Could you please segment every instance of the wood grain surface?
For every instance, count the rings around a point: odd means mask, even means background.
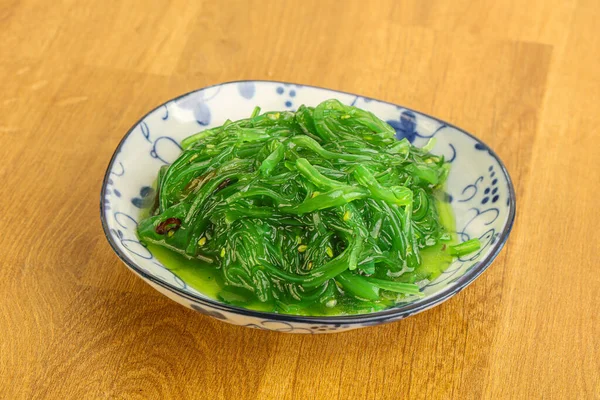
[[[494,0],[281,1],[125,0],[0,0],[0,381],[0,399],[200,399],[534,399],[600,399],[600,217],[597,210],[600,183],[600,3],[596,0]],[[517,219],[509,242],[496,261],[473,285],[439,307],[396,323],[334,335],[294,336],[231,326],[183,308],[154,291],[125,268],[111,250],[102,233],[98,208],[101,180],[114,149],[128,128],[144,113],[164,101],[195,88],[238,79],[272,79],[324,86],[394,102],[434,115],[474,133],[496,150],[508,167],[517,186]]]

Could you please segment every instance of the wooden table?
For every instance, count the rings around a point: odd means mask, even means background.
[[[600,398],[600,273],[598,261],[600,222],[596,207],[600,186],[600,30],[600,2],[593,0],[482,1],[450,0],[363,1],[210,1],[158,0],[82,1],[0,0],[0,297],[0,399],[164,398],[265,399],[537,398],[573,399]],[[397,323],[335,335],[299,336],[259,331],[222,324],[171,302],[130,273],[114,255],[102,233],[98,209],[100,185],[109,158],[124,133],[145,111],[183,92],[224,81],[248,78],[282,80],[330,87],[402,104],[448,120],[479,136],[501,155],[517,186],[518,215],[511,238],[494,265],[470,287],[441,306]]]

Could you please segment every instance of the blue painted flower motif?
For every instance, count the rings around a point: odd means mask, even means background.
[[[150,139],[150,133],[149,128],[146,122],[142,121],[140,124],[140,128],[143,136],[145,137],[147,141],[151,143],[152,142]]]
[[[475,150],[484,151],[493,156],[493,155],[490,149],[484,144],[480,142],[476,143],[474,145]]]
[[[297,326],[295,324],[283,321],[265,320],[261,320],[261,326],[265,329],[278,332],[285,332],[306,333],[310,333],[308,334],[314,333],[314,330]]]
[[[127,250],[141,258],[149,260],[153,258],[152,254],[142,243],[137,240],[131,239],[121,239],[121,243]]]
[[[190,94],[176,101],[177,106],[182,109],[191,110],[197,123],[202,126],[210,125],[211,120],[211,112],[209,107],[207,103],[210,98],[206,98],[204,91]]]
[[[201,103],[197,105],[197,106],[194,110],[194,115],[198,124],[202,125],[203,126],[209,125],[211,120],[211,114],[210,109],[206,103]]]
[[[146,208],[151,206],[154,201],[155,190],[151,187],[145,186],[140,189],[140,197],[136,197],[131,200],[131,202],[135,207],[140,208]]]
[[[115,212],[114,215],[114,219],[117,224],[122,228],[126,230],[130,230],[134,231],[137,228],[138,224],[136,220],[132,217],[129,215],[122,212]]]
[[[295,89],[290,89],[287,93],[289,97],[288,99],[284,101],[284,106],[292,111],[294,111],[293,105],[294,106],[293,100],[294,97],[296,97],[297,93]],[[288,87],[290,85],[286,85],[282,86],[278,86],[276,89],[276,93],[283,96],[286,94],[286,89],[284,86]],[[297,85],[298,89],[302,87],[303,86]]]
[[[196,304],[193,303],[189,306],[191,306],[191,308],[200,313],[209,316],[216,318],[220,320],[227,320],[227,317],[223,314],[219,312],[216,311],[203,308]]]
[[[151,157],[159,160],[165,164],[171,164],[177,157],[180,153],[182,149],[180,145],[177,141],[170,137],[162,136],[157,138],[153,145],[152,149],[150,152]]]
[[[269,330],[268,328],[262,327],[256,324],[245,324],[244,327],[253,328],[251,329],[265,330]]]
[[[457,200],[460,202],[467,202],[474,198],[476,195],[479,189],[477,185],[484,180],[483,176],[481,176],[476,179],[474,183],[466,185],[463,189],[461,193],[461,194],[465,196],[463,199]]]
[[[110,175],[113,175],[119,177],[123,176],[125,174],[125,170],[123,165],[122,162],[117,162],[118,168],[115,165],[115,170],[110,171]],[[113,184],[112,180],[109,179],[109,184]]]
[[[240,82],[237,87],[240,94],[243,98],[248,99],[252,99],[254,96],[256,91],[254,82]]]
[[[412,144],[418,135],[416,131],[416,118],[415,114],[410,111],[405,110],[401,114],[399,120],[388,120],[387,123],[395,129],[396,133],[396,138],[399,140],[406,138]]]
[[[495,203],[500,199],[500,195],[498,193],[497,195],[498,189],[497,185],[498,181],[498,180],[495,176],[495,172],[493,166],[490,166],[489,169],[488,169],[492,187],[486,188],[485,192],[483,193],[487,196],[482,200],[482,204],[484,204],[488,202],[491,196],[491,203]],[[491,195],[490,193],[491,190]]]

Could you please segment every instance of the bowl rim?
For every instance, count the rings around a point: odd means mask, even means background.
[[[137,274],[155,284],[189,301],[194,302],[223,311],[238,314],[245,316],[285,322],[326,325],[375,324],[402,319],[426,310],[440,304],[458,293],[470,284],[490,266],[506,243],[513,227],[516,214],[516,196],[514,186],[507,169],[498,155],[481,140],[472,134],[454,125],[425,113],[397,104],[354,93],[312,85],[272,80],[257,80],[247,79],[219,83],[192,90],[162,103],[145,114],[137,121],[130,128],[120,141],[109,162],[102,184],[100,202],[100,216],[105,237],[113,250],[123,263]],[[257,311],[231,305],[206,297],[201,297],[165,282],[141,269],[132,259],[119,248],[112,235],[106,218],[105,201],[109,178],[117,157],[122,147],[136,127],[148,116],[169,103],[183,98],[194,93],[215,87],[249,82],[258,83],[269,83],[300,86],[331,91],[343,94],[374,100],[386,104],[398,107],[425,116],[465,134],[484,146],[489,153],[498,163],[502,172],[507,180],[509,193],[509,216],[497,242],[493,246],[491,252],[473,268],[456,280],[454,285],[445,288],[424,300],[371,313],[363,314],[332,316],[306,316]]]

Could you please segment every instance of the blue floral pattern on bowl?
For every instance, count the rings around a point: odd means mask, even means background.
[[[169,101],[145,115],[123,138],[111,160],[103,184],[101,196],[101,217],[105,233],[112,248],[126,265],[148,283],[170,298],[205,315],[234,324],[264,330],[297,333],[328,333],[375,325],[402,319],[437,305],[451,297],[467,286],[489,266],[506,242],[515,217],[514,189],[508,173],[499,158],[480,140],[458,128],[437,119],[404,107],[352,94],[310,86],[268,81],[241,81],[225,83],[197,90]],[[455,214],[457,233],[461,239],[480,238],[483,246],[478,252],[458,259],[440,276],[432,282],[420,282],[423,298],[410,299],[390,309],[370,314],[329,317],[308,317],[258,312],[224,304],[209,298],[188,285],[175,273],[160,263],[136,237],[136,229],[142,209],[150,205],[154,195],[152,184],[160,167],[175,160],[181,151],[180,141],[191,134],[220,125],[227,119],[235,120],[247,117],[258,104],[263,111],[284,109],[295,110],[300,104],[315,105],[330,98],[368,110],[385,120],[394,128],[398,139],[405,138],[420,147],[433,137],[437,139],[433,152],[444,156],[452,165],[447,187],[447,198]]]

